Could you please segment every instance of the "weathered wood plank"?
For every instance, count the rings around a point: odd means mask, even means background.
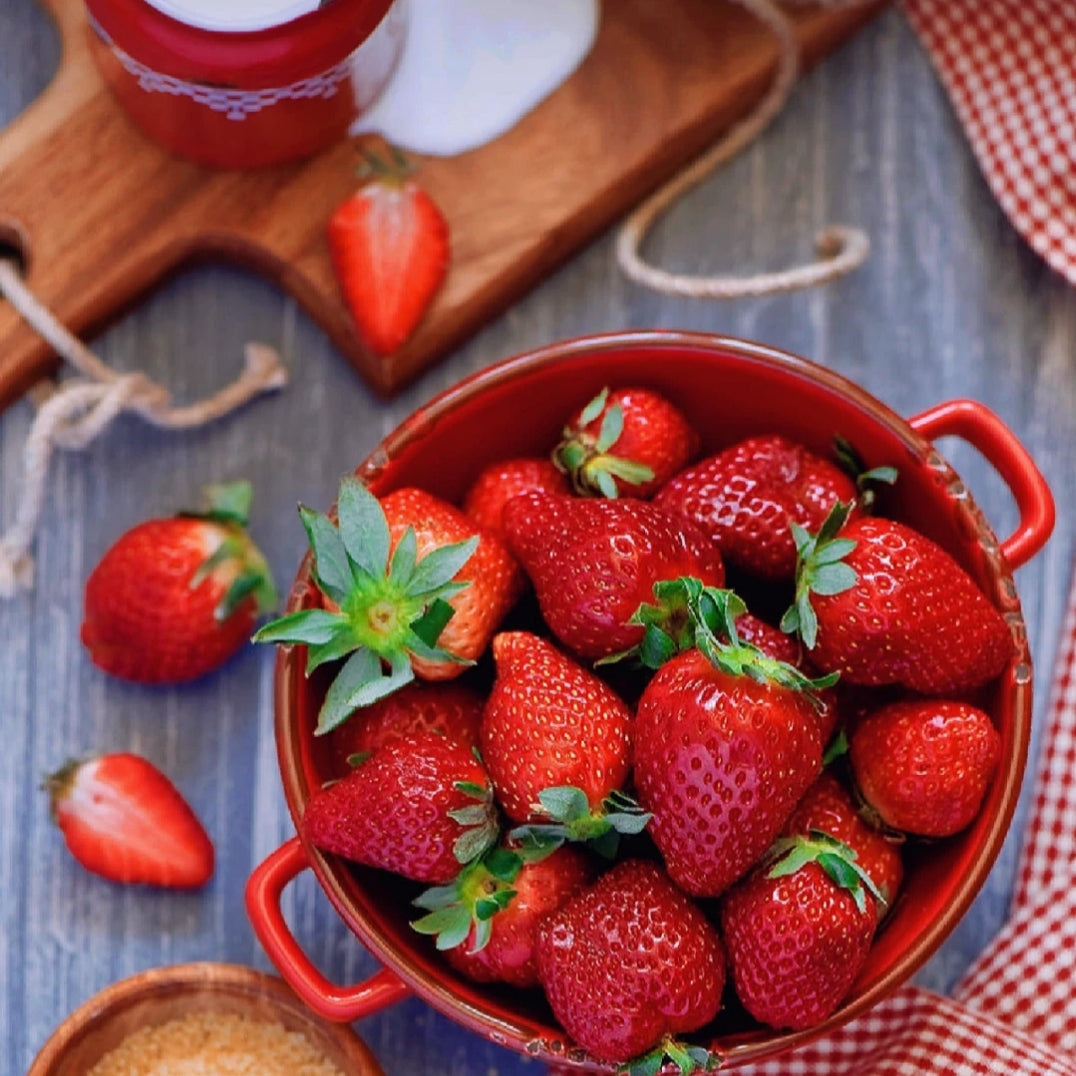
[[[99,555],[126,525],[190,502],[203,481],[246,474],[256,485],[253,528],[282,582],[288,581],[304,544],[294,505],[329,503],[339,480],[405,414],[448,384],[511,353],[574,334],[647,324],[713,330],[760,339],[817,358],[856,380],[906,416],[956,395],[980,398],[1021,435],[1053,486],[1061,510],[1055,538],[1018,576],[1039,676],[1037,713],[1041,718],[1073,555],[1076,427],[1076,296],[1012,234],[991,199],[936,81],[902,17],[894,11],[806,79],[783,116],[763,140],[663,221],[649,249],[668,264],[706,268],[772,268],[805,255],[813,229],[835,219],[866,226],[875,246],[863,270],[824,290],[726,305],[662,298],[627,283],[614,266],[611,236],[594,244],[449,359],[388,404],[376,398],[295,304],[261,281],[226,269],[198,269],[179,278],[96,341],[101,354],[120,369],[144,368],[190,400],[230,378],[248,338],[279,346],[293,375],[288,389],[209,429],[175,436],[124,417],[84,453],[58,456],[49,479],[36,591],[0,608],[0,926],[0,1072],[18,1076],[64,1014],[111,981],[145,967],[192,959],[222,959],[269,967],[244,918],[241,896],[248,870],[292,832],[280,789],[271,729],[270,653],[251,649],[206,682],[180,690],[148,691],[107,681],[86,662],[77,640],[83,579]],[[81,872],[64,854],[36,787],[42,774],[70,754],[118,748],[139,749],[167,769],[192,801],[219,843],[221,869],[208,891],[194,896],[118,890]],[[362,1029],[388,1073],[534,1073],[534,1064],[473,1037],[415,1000],[364,1022]],[[57,54],[32,0],[0,5],[0,125],[15,115],[44,85]],[[919,979],[946,990],[998,927],[1007,905],[1031,779],[1012,836],[974,909]],[[373,968],[308,876],[288,896],[288,912],[313,957],[342,982],[355,981]],[[0,527],[14,515],[30,406],[21,403],[0,417]],[[973,449],[943,445],[1001,534],[1016,520],[1006,492]]]

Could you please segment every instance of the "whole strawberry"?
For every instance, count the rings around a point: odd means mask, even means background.
[[[628,707],[602,680],[539,636],[522,631],[497,634],[491,645],[498,675],[485,705],[480,734],[480,751],[504,814],[516,822],[563,823],[564,831],[538,828],[542,835],[586,840],[600,838],[614,832],[638,832],[647,821],[636,814],[621,815],[618,793],[630,772],[633,719]]]
[[[796,566],[796,546],[789,526],[792,521],[810,530],[818,529],[836,502],[855,500],[856,482],[839,467],[800,444],[775,434],[748,438],[680,472],[665,484],[653,501],[658,507],[690,519],[715,540],[728,564],[768,580],[792,579]]]
[[[926,695],[960,695],[998,677],[1014,653],[1013,638],[1003,617],[950,554],[924,535],[897,521],[873,517],[847,519],[847,506],[837,505],[816,536],[797,530],[799,562],[795,605],[784,615],[782,629],[799,632],[815,665],[850,682],[870,686],[897,684]]]
[[[531,490],[541,490],[552,493],[569,494],[570,488],[568,480],[548,458],[520,457],[499,461],[484,468],[468,489],[463,502],[463,513],[476,524],[494,532],[503,540],[508,541],[502,519],[504,505],[517,494]]]
[[[867,823],[859,813],[850,793],[832,773],[825,770],[808,790],[798,804],[783,831],[786,836],[799,835],[808,836],[815,832],[821,832],[841,842],[854,852],[856,864],[869,878],[882,900],[877,904],[879,921],[891,908],[902,884],[904,873],[900,842],[890,840]]]
[[[264,625],[254,636],[256,641],[307,645],[306,674],[323,664],[346,658],[321,706],[316,732],[320,735],[339,725],[356,711],[402,688],[416,676],[429,680],[453,679],[483,652],[499,622],[518,598],[525,580],[510,552],[494,534],[477,529],[457,508],[424,491],[412,488],[398,489],[379,500],[354,476],[341,481],[337,506],[339,526],[320,513],[299,508],[314,556],[313,575],[324,607],[301,609]]]
[[[199,513],[146,521],[125,532],[106,552],[86,581],[81,639],[95,665],[116,677],[143,683],[177,683],[199,678],[220,666],[248,641],[258,616],[275,606],[276,596],[268,566],[245,530],[252,492],[248,482],[208,487],[206,509]]]
[[[68,763],[45,780],[52,816],[64,836],[67,847],[83,867],[114,882],[169,887],[200,887],[210,879],[214,869],[214,850],[210,838],[186,801],[168,778],[144,757],[129,753],[116,753]]]
[[[317,848],[424,883],[443,884],[452,880],[465,864],[481,855],[497,840],[498,826],[487,775],[471,750],[434,732],[422,732],[391,741],[351,771],[346,777],[315,792],[307,803],[301,824],[306,839]]]
[[[437,935],[437,944],[455,970],[478,982],[504,982],[524,989],[539,986],[535,949],[539,924],[590,881],[592,873],[587,856],[576,848],[566,845],[541,858],[531,860],[512,847],[499,846],[462,871],[454,883],[426,891],[414,903],[430,913],[411,924],[417,932]]]
[[[814,1026],[828,1017],[846,996],[868,955],[877,920],[874,902],[868,899],[869,885],[846,846],[823,835],[782,839],[769,858],[723,896],[720,911],[721,930],[727,948],[730,973],[739,1000],[754,1018],[774,1028],[799,1030]]]
[[[570,478],[574,491],[584,496],[649,498],[673,475],[687,464],[698,450],[699,436],[680,410],[661,394],[643,387],[627,387],[611,390],[606,388],[570,419],[563,432],[563,438],[552,454],[553,463]]]
[[[515,497],[506,505],[503,516],[511,547],[534,585],[542,615],[554,636],[580,656],[591,659],[607,657],[638,645],[644,634],[643,626],[628,622],[639,606],[653,599],[655,583],[684,576],[698,577],[708,585],[722,586],[725,571],[717,548],[689,522],[675,518],[645,502],[628,498],[613,500],[567,497],[531,491]]]
[[[391,164],[367,153],[365,173],[369,181],[332,212],[327,232],[332,263],[346,303],[366,344],[378,355],[388,355],[402,346],[414,331],[446,277],[449,261],[449,226],[437,205],[410,175],[408,163],[397,151]]]
[[[911,699],[888,704],[857,723],[849,740],[849,756],[857,786],[873,817],[888,828],[927,837],[947,837],[965,828],[974,820],[1000,760],[1001,740],[987,713],[963,702]]]
[[[801,796],[816,778],[822,767],[822,733],[809,692],[816,687],[793,667],[766,657],[757,649],[739,640],[733,622],[738,600],[728,592],[710,591],[711,606],[726,606],[717,618],[721,631],[702,623],[696,625],[696,647],[676,655],[661,666],[642,693],[636,713],[634,777],[640,805],[653,816],[647,829],[663,855],[670,877],[690,895],[716,897],[759,860],[781,830]]]
[[[703,1028],[719,1011],[725,979],[725,953],[720,937],[698,907],[673,885],[656,863],[631,859],[619,863],[545,919],[539,929],[537,952],[539,976],[555,1016],[574,1041],[602,1061],[624,1062],[653,1050],[657,1069],[666,1053],[685,1075],[713,1063],[705,1050],[680,1046],[672,1037]]]
[[[484,703],[482,695],[472,687],[456,682],[428,682],[415,680],[388,696],[360,709],[346,721],[328,733],[327,739],[331,752],[333,776],[342,776],[349,772],[355,761],[369,755],[392,740],[422,731],[434,731],[469,748],[476,748]]]

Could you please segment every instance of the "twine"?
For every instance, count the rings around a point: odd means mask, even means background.
[[[662,293],[697,298],[730,299],[773,294],[827,283],[857,268],[868,256],[870,244],[868,235],[860,229],[844,226],[829,226],[818,233],[815,242],[819,260],[781,271],[747,276],[682,274],[667,271],[644,260],[639,249],[652,226],[677,200],[750,144],[779,114],[787,102],[800,71],[800,55],[793,24],[773,0],[736,0],[776,35],[779,51],[777,69],[771,86],[753,111],[728,131],[723,138],[639,205],[623,224],[617,237],[616,256],[621,269],[634,281]],[[821,0],[826,7],[853,7],[866,0]]]
[[[34,564],[30,551],[43,508],[48,467],[53,449],[82,450],[123,411],[133,412],[155,426],[174,430],[204,425],[241,407],[255,396],[285,386],[288,376],[275,350],[265,344],[247,343],[244,368],[239,377],[214,394],[191,405],[172,407],[170,392],[140,372],[122,374],[109,367],[67,329],[30,291],[13,261],[0,257],[0,293],[58,354],[83,374],[50,388],[35,387],[33,395],[38,408],[23,449],[23,485],[13,522],[0,539],[0,599],[10,598],[33,585]]]

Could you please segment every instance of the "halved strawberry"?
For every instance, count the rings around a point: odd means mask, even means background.
[[[112,881],[167,887],[200,887],[208,881],[214,870],[214,846],[202,825],[173,783],[147,759],[131,753],[115,753],[67,763],[46,780],[52,816],[63,834],[68,848],[83,867]]]
[[[328,225],[328,239],[333,266],[346,302],[367,345],[380,356],[396,351],[412,334],[445,279],[449,261],[449,228],[442,212],[425,191],[411,178],[409,165],[397,151],[391,164],[367,154],[369,182],[334,211]]]

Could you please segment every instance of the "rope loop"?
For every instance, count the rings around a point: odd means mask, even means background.
[[[786,105],[800,70],[799,49],[792,22],[774,0],[736,0],[776,35],[779,50],[776,72],[771,86],[754,110],[726,133],[723,138],[640,204],[623,224],[616,240],[616,257],[623,272],[634,281],[661,293],[693,298],[734,299],[780,293],[828,283],[852,271],[866,260],[870,245],[868,236],[862,230],[845,226],[831,226],[821,231],[815,240],[819,260],[777,272],[745,276],[681,274],[667,271],[646,261],[639,250],[653,225],[677,200],[742,151],[763,132]],[[853,7],[865,0],[822,0],[825,7]]]
[[[23,485],[12,524],[0,539],[0,599],[7,599],[33,586],[34,564],[30,551],[43,507],[48,465],[54,448],[84,450],[122,411],[131,411],[156,426],[173,429],[201,426],[236,410],[257,395],[285,386],[288,374],[275,350],[265,344],[247,343],[244,367],[239,377],[211,396],[185,407],[172,407],[170,392],[141,372],[121,373],[112,369],[64,327],[26,285],[14,261],[0,256],[0,297],[6,298],[23,318],[81,375],[56,385],[38,386],[33,394],[37,409],[23,449]]]

